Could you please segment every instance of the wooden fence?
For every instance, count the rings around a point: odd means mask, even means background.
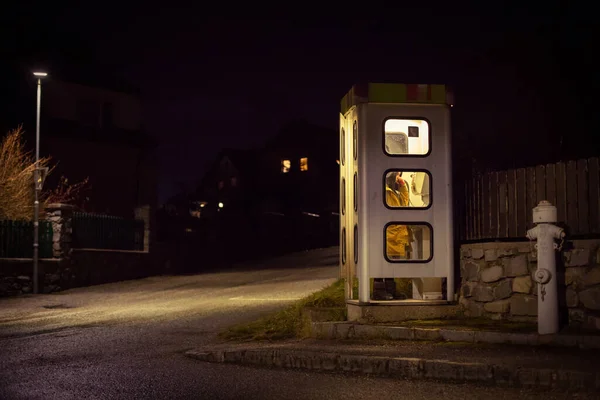
[[[547,200],[557,207],[558,222],[565,228],[570,236],[586,236],[600,233],[600,227],[599,158],[591,158],[532,167],[485,173],[474,177],[465,184],[460,225],[461,240],[473,240],[515,238],[524,238],[527,230],[534,226],[532,222],[532,209],[542,200]]]

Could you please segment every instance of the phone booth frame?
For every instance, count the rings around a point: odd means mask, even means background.
[[[450,112],[452,98],[445,85],[423,85],[371,83],[353,86],[341,101],[340,128],[340,273],[346,281],[346,300],[350,302],[358,300],[358,304],[371,304],[371,281],[375,278],[409,278],[413,279],[446,278],[444,302],[454,302],[456,295],[454,289],[454,246]],[[390,207],[386,202],[386,175],[396,171],[422,172],[421,191],[408,191],[427,195],[427,200],[419,207]],[[419,251],[414,253],[423,255],[417,259],[392,259],[389,255],[385,233],[393,226],[406,226],[420,233]],[[395,154],[389,151],[388,139],[393,137],[403,150]],[[399,126],[405,123],[409,132],[386,132],[393,122]],[[411,145],[417,150],[412,154],[408,149]],[[423,181],[428,181],[429,188],[425,188]]]

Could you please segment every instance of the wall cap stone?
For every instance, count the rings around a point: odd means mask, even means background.
[[[75,208],[75,206],[67,204],[61,203],[51,203],[44,208],[47,210],[74,210]]]

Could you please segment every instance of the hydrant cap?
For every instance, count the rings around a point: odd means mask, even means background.
[[[557,211],[556,207],[552,205],[548,200],[543,200],[539,202],[538,206],[533,209],[533,223],[553,223],[557,222]]]

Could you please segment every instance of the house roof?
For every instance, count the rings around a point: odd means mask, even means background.
[[[225,160],[229,160],[242,179],[247,182],[251,182],[260,177],[259,171],[260,173],[261,150],[244,150],[227,148],[220,151],[209,167],[202,179],[197,189],[198,194],[201,194],[206,187],[211,184],[214,177],[218,171],[222,162]]]

